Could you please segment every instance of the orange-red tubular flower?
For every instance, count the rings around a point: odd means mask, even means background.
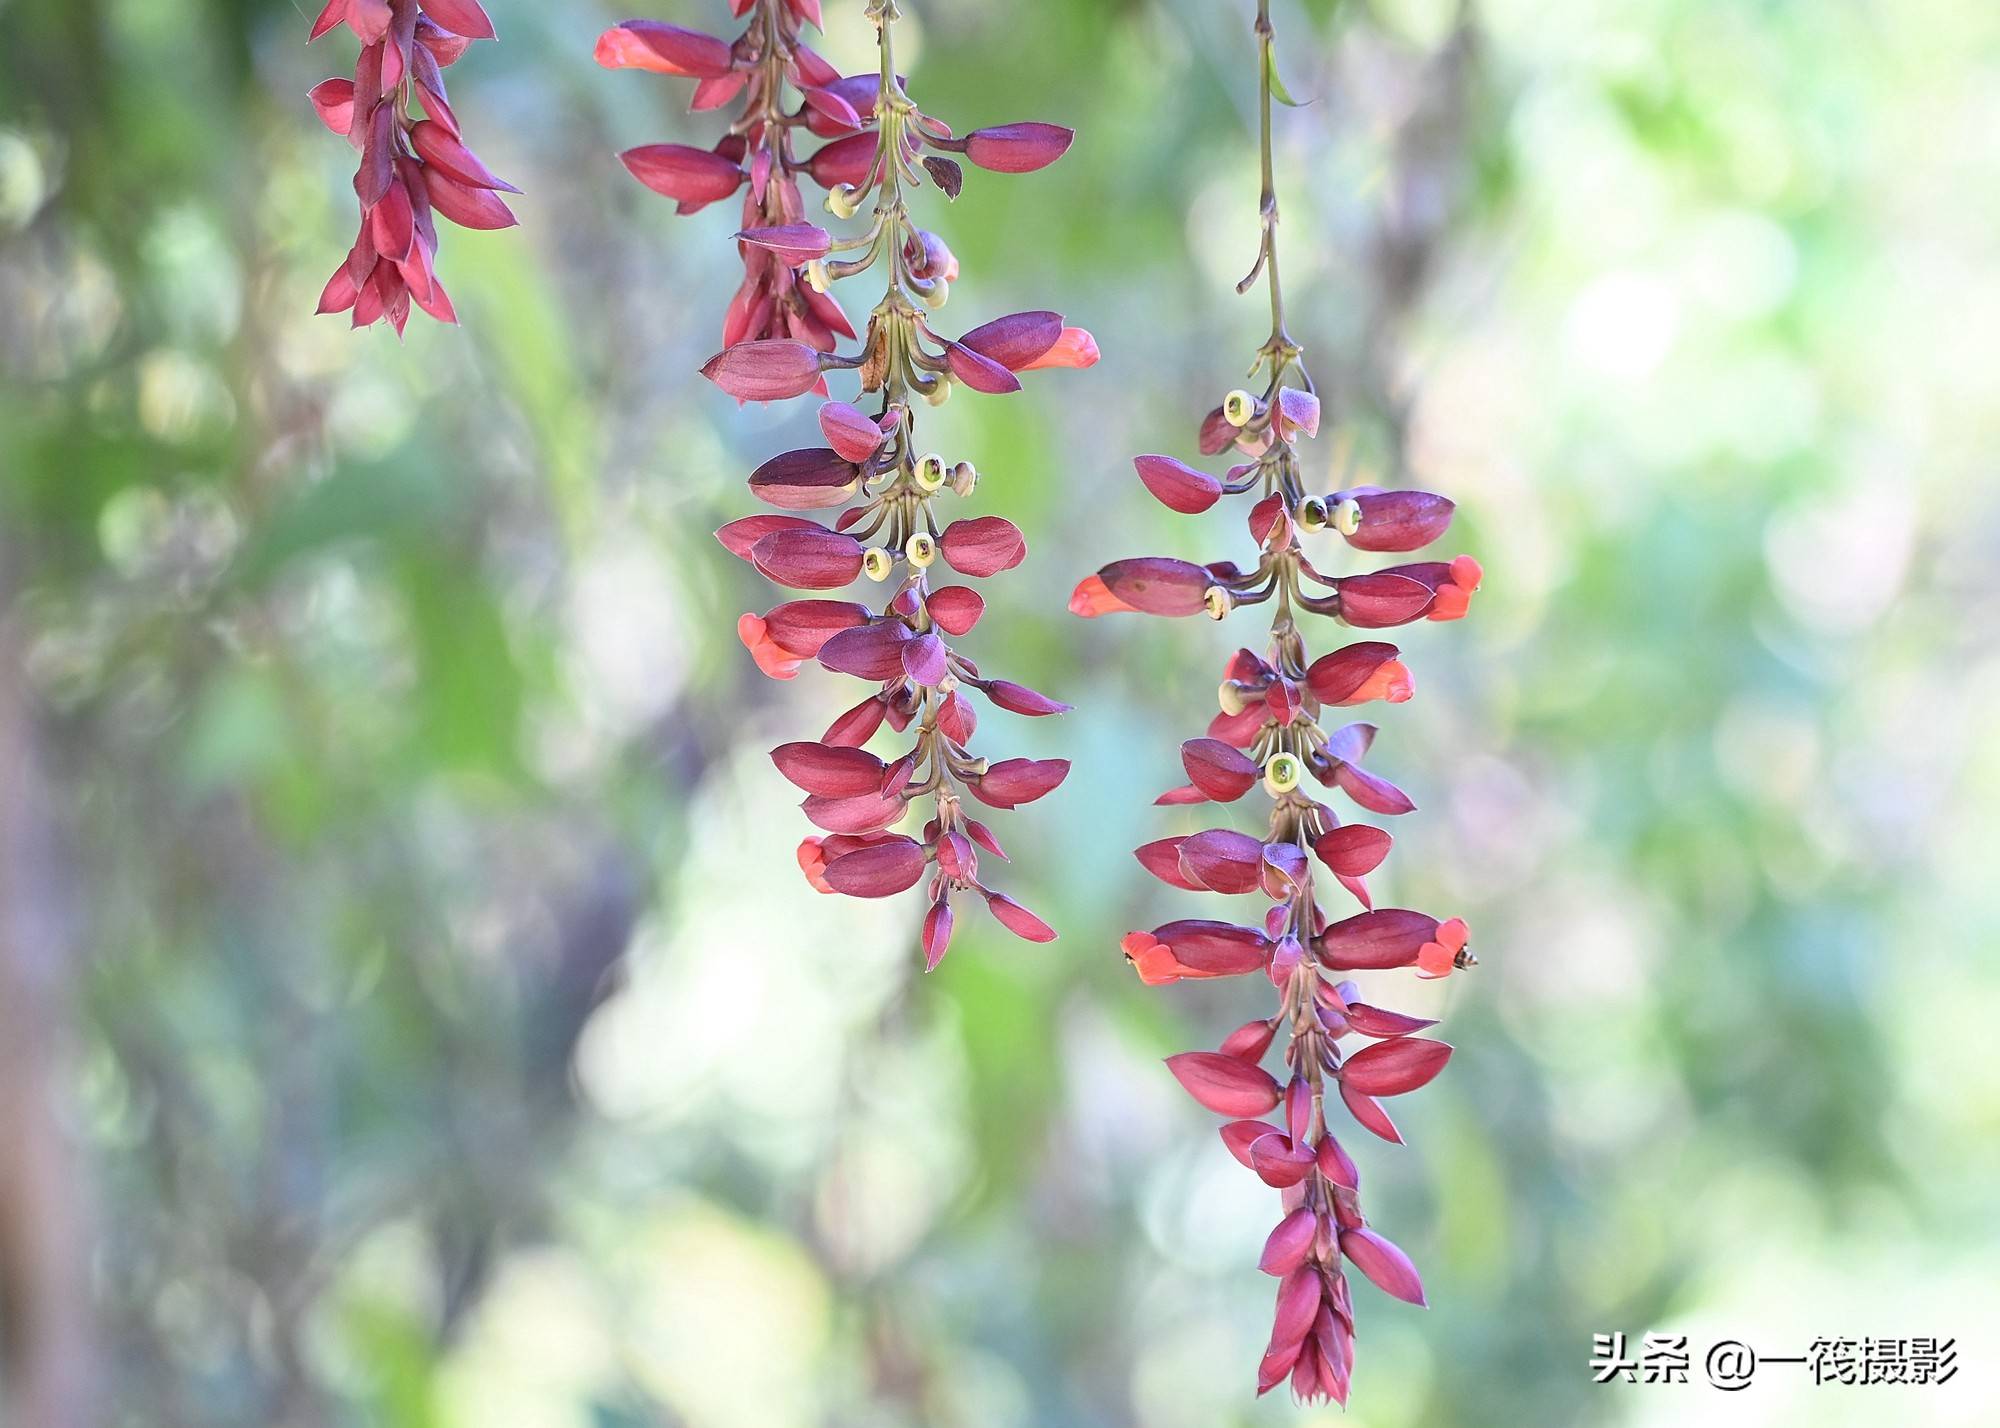
[[[1180,750],[1187,783],[1162,794],[1161,804],[1237,803],[1261,785],[1270,815],[1256,835],[1224,827],[1156,840],[1136,850],[1140,864],[1174,889],[1263,898],[1263,912],[1241,923],[1183,920],[1126,935],[1121,950],[1144,984],[1261,973],[1278,994],[1275,1014],[1235,1030],[1217,1050],[1169,1057],[1170,1071],[1200,1104],[1230,1120],[1221,1133],[1230,1152],[1281,1195],[1281,1211],[1258,1265],[1279,1280],[1272,1333],[1256,1380],[1260,1394],[1286,1381],[1300,1398],[1346,1400],[1353,1366],[1354,1316],[1348,1269],[1414,1305],[1426,1302],[1416,1270],[1401,1250],[1368,1226],[1360,1208],[1358,1170],[1328,1123],[1336,1105],[1372,1134],[1401,1141],[1381,1101],[1422,1087],[1445,1067],[1453,1048],[1419,1033],[1432,1022],[1365,1003],[1342,972],[1404,970],[1432,979],[1471,964],[1466,923],[1402,908],[1375,908],[1366,881],[1390,851],[1390,835],[1368,823],[1345,824],[1314,788],[1334,789],[1369,813],[1395,817],[1415,807],[1404,791],[1361,766],[1376,733],[1373,724],[1322,725],[1328,710],[1411,699],[1415,683],[1397,645],[1367,636],[1312,657],[1299,617],[1318,614],[1360,631],[1464,617],[1482,572],[1471,556],[1344,574],[1325,573],[1332,536],[1364,552],[1414,552],[1446,533],[1454,504],[1435,493],[1367,487],[1309,495],[1295,446],[1318,431],[1323,412],[1284,320],[1276,280],[1276,204],[1270,164],[1270,85],[1264,92],[1263,241],[1252,277],[1270,268],[1274,330],[1260,352],[1261,392],[1234,391],[1202,421],[1195,445],[1203,457],[1233,450],[1237,464],[1213,472],[1169,454],[1140,455],[1133,464],[1147,492],[1174,511],[1195,516],[1234,496],[1247,499],[1254,560],[1201,563],[1155,555],[1113,561],[1077,585],[1070,610],[1085,619],[1126,612],[1222,619],[1243,606],[1269,604],[1272,616],[1265,650],[1238,649],[1225,667],[1216,716]],[[1360,908],[1332,916],[1320,902],[1316,869],[1329,874]],[[1268,0],[1258,8],[1261,60],[1272,65]],[[1284,1081],[1263,1069],[1273,1045],[1282,1046]]]

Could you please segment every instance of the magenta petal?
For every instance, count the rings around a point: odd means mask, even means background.
[[[1403,1143],[1400,1133],[1387,1113],[1375,1099],[1342,1083],[1340,1090],[1342,1101],[1359,1124],[1381,1138],[1396,1144]]]
[[[935,634],[924,633],[910,640],[901,647],[900,656],[902,668],[912,681],[921,686],[934,687],[944,679],[948,671],[947,648]]]
[[[963,153],[969,161],[990,171],[1008,173],[1031,172],[1047,166],[1061,157],[1075,137],[1072,130],[1047,123],[1024,122],[975,130],[965,136]]]
[[[773,762],[782,774],[806,793],[836,798],[849,798],[879,792],[886,767],[880,758],[861,749],[808,742],[795,742],[779,746],[770,753]]]
[[[1172,950],[1177,961],[1192,970],[1208,976],[1238,975],[1261,969],[1271,953],[1272,941],[1255,929],[1208,919],[1181,919],[1153,929],[1153,936]]]
[[[819,663],[832,671],[866,679],[886,681],[900,678],[904,673],[903,651],[915,638],[913,632],[898,619],[877,619],[831,636],[818,651]]]
[[[967,786],[976,798],[992,807],[1010,808],[1039,799],[1061,784],[1070,769],[1070,761],[1063,759],[1039,760],[1016,758],[992,764],[985,774],[969,780]]]
[[[1062,315],[1048,311],[1033,311],[1011,314],[992,321],[963,334],[959,340],[961,345],[1014,372],[1025,368],[1047,353],[1063,335]]]
[[[940,900],[932,904],[925,917],[922,933],[926,972],[932,971],[943,959],[948,949],[953,929],[954,918],[952,910],[947,902]]]
[[[976,578],[988,577],[1020,564],[1026,554],[1024,536],[1012,522],[998,516],[985,516],[974,519],[954,521],[943,533],[938,547],[948,565],[960,573]]]
[[[1363,1048],[1347,1059],[1340,1072],[1342,1083],[1364,1094],[1377,1097],[1407,1093],[1419,1088],[1434,1078],[1450,1059],[1453,1049],[1449,1044],[1425,1038],[1400,1037]]]
[[[1146,844],[1135,850],[1135,857],[1150,872],[1171,886],[1190,891],[1204,890],[1203,885],[1194,881],[1182,871],[1179,854],[1180,846],[1185,840],[1181,837],[1170,837]]]
[[[1362,1035],[1378,1039],[1405,1036],[1437,1024],[1436,1019],[1417,1017],[1380,1008],[1356,1001],[1349,1001],[1345,1014],[1352,1029]],[[1384,1094],[1378,1091],[1371,1094]]]
[[[1327,927],[1316,941],[1316,949],[1325,965],[1336,970],[1387,969],[1414,965],[1421,947],[1435,936],[1438,926],[1436,918],[1408,909],[1387,908],[1361,913]]]
[[[1436,596],[1430,587],[1405,576],[1382,572],[1338,579],[1333,582],[1338,593],[1340,619],[1357,628],[1379,628],[1405,624],[1422,617]]]
[[[856,489],[860,474],[858,468],[830,448],[810,448],[785,452],[766,461],[749,476],[750,489],[762,500],[777,507],[798,510],[826,508],[842,504]]]
[[[1185,1052],[1165,1059],[1169,1069],[1187,1092],[1206,1108],[1218,1114],[1240,1117],[1256,1117],[1276,1106],[1281,1095],[1276,1081],[1259,1067],[1248,1065],[1236,1058],[1210,1052]]]
[[[1330,829],[1314,843],[1314,852],[1336,875],[1347,878],[1360,878],[1373,871],[1386,857],[1392,845],[1391,836],[1383,830],[1364,824],[1350,824]]]
[[[814,599],[789,601],[773,608],[763,616],[766,636],[787,653],[804,658],[814,657],[834,634],[869,622],[871,614],[867,606],[854,602]]]
[[[761,574],[778,583],[804,589],[829,589],[847,585],[860,573],[864,549],[851,537],[818,527],[778,530],[758,540],[751,549],[750,558]]]
[[[477,0],[417,0],[423,13],[440,28],[452,34],[469,39],[495,39],[495,31],[489,16]]]
[[[931,590],[925,602],[925,607],[935,625],[955,637],[966,635],[976,625],[985,608],[985,601],[977,592],[966,586],[944,586]]]
[[[871,898],[890,896],[908,889],[922,877],[927,863],[925,848],[913,839],[902,837],[843,854],[827,862],[821,876],[837,892],[856,897]]]
[[[945,345],[947,366],[951,376],[975,391],[987,394],[1007,394],[1020,390],[1020,380],[1003,365],[959,343],[947,341]]]
[[[1264,846],[1258,839],[1231,829],[1212,829],[1189,836],[1179,846],[1180,867],[1186,878],[1197,886],[1225,894],[1249,893],[1257,890]]]
[[[1134,458],[1134,466],[1147,489],[1166,506],[1181,513],[1196,514],[1211,508],[1222,493],[1221,483],[1214,477],[1164,455],[1142,455]]]
[[[1107,564],[1097,574],[1110,593],[1130,608],[1157,615],[1179,617],[1204,612],[1206,591],[1216,582],[1206,567],[1167,557],[1137,557]]]
[[[1271,1343],[1273,1349],[1296,1344],[1302,1341],[1308,1333],[1320,1308],[1322,1287],[1319,1274],[1315,1266],[1301,1264],[1286,1275],[1279,1286]]]
[[[1057,715],[1071,711],[1072,706],[1053,699],[1025,686],[1005,680],[993,680],[986,688],[985,692],[995,705],[1014,713],[1035,717]]]
[[[816,225],[801,223],[778,226],[749,228],[735,235],[741,242],[775,253],[787,266],[797,266],[825,256],[830,248],[830,235]]]
[[[1351,547],[1378,552],[1412,552],[1440,538],[1449,528],[1456,505],[1444,496],[1422,491],[1409,490],[1349,493],[1361,510],[1360,526],[1345,538]]]
[[[713,357],[701,368],[702,374],[738,400],[776,401],[803,394],[817,383],[823,366],[820,352],[804,343],[781,339],[737,343]]]
[[[1057,932],[1030,910],[1003,894],[987,893],[986,898],[988,908],[1001,923],[1016,935],[1031,942],[1044,943],[1055,940]]]
[[[824,528],[804,517],[776,515],[766,513],[739,518],[726,524],[715,532],[717,539],[733,554],[747,561],[751,559],[751,551],[762,538],[776,531],[795,529],[819,530]]]
[[[822,405],[818,414],[819,425],[829,444],[844,460],[856,463],[868,461],[879,451],[886,438],[877,423],[855,407],[843,402],[829,402]]]
[[[1181,750],[1183,766],[1190,780],[1207,798],[1219,802],[1228,802],[1240,797],[1254,785],[1260,776],[1259,766],[1240,751],[1220,740],[1204,737],[1185,741]]]
[[[898,821],[906,811],[905,802],[894,795],[869,794],[847,799],[835,799],[820,795],[809,796],[801,805],[808,818],[817,826],[831,833],[859,834],[879,831]]]
[[[1259,1268],[1266,1274],[1283,1277],[1303,1264],[1312,1247],[1316,1230],[1316,1220],[1312,1211],[1302,1206],[1288,1214],[1273,1230],[1267,1240],[1259,1261]]]
[[[1420,1307],[1428,1306],[1417,1271],[1407,1255],[1392,1242],[1366,1226],[1341,1232],[1339,1239],[1342,1254],[1385,1293]]]

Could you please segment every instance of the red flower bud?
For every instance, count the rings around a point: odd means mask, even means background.
[[[1163,616],[1185,616],[1203,612],[1205,591],[1216,582],[1206,569],[1183,560],[1161,557],[1139,557],[1114,562],[1101,569],[1097,577],[1105,590],[1125,608]]]
[[[1339,1238],[1341,1253],[1387,1294],[1420,1307],[1428,1307],[1418,1273],[1405,1253],[1390,1241],[1369,1228],[1363,1226],[1342,1232]]]
[[[818,415],[819,425],[829,444],[844,460],[856,463],[866,462],[880,450],[886,438],[880,426],[854,406],[841,402],[828,402],[821,406]]]
[[[966,586],[946,586],[931,590],[926,602],[926,609],[935,624],[953,636],[965,636],[975,627],[985,608],[985,602],[978,592]]]
[[[780,530],[763,537],[751,548],[750,559],[760,572],[777,583],[805,589],[831,589],[846,585],[860,574],[863,553],[860,544],[851,537],[814,526]]]
[[[813,224],[799,223],[786,225],[748,228],[735,235],[740,241],[776,254],[780,260],[790,266],[797,266],[825,256],[830,248],[830,234]]]
[[[1222,485],[1216,478],[1169,457],[1160,455],[1142,455],[1134,458],[1134,466],[1149,491],[1169,508],[1185,514],[1198,514],[1212,507],[1222,494]]]
[[[1059,126],[1036,122],[1023,122],[971,131],[962,142],[963,152],[969,161],[989,171],[1008,173],[1032,172],[1052,164],[1064,154],[1074,139],[1074,131]]]
[[[812,448],[786,452],[767,461],[748,477],[752,492],[767,503],[787,509],[818,509],[842,504],[855,490],[860,476],[858,468],[828,448]]]
[[[738,163],[720,154],[683,145],[662,143],[641,146],[620,153],[620,160],[631,173],[654,192],[679,201],[687,212],[735,193],[747,176]]]
[[[1061,315],[1053,312],[1037,311],[1012,314],[989,322],[964,334],[959,340],[962,345],[1013,371],[1021,370],[1049,352],[1064,332]]]
[[[1174,1076],[1196,1101],[1217,1114],[1236,1116],[1258,1116],[1276,1106],[1280,1097],[1279,1088],[1270,1075],[1258,1067],[1248,1065],[1235,1058],[1208,1052],[1186,1052],[1167,1058],[1166,1064]]]
[[[1425,491],[1384,491],[1367,488],[1335,493],[1328,504],[1351,498],[1361,512],[1359,525],[1344,537],[1351,547],[1376,552],[1398,552],[1416,550],[1441,537],[1450,525],[1455,506],[1448,498]]]
[[[822,355],[811,347],[795,341],[767,340],[740,343],[724,349],[701,367],[702,374],[731,395],[745,401],[779,400],[803,394],[819,382]]]
[[[1443,1069],[1454,1050],[1449,1044],[1423,1038],[1403,1036],[1363,1048],[1347,1059],[1340,1072],[1343,1083],[1366,1095],[1381,1096],[1403,1094],[1425,1085]]]
[[[782,744],[770,754],[773,762],[782,774],[806,793],[836,798],[848,798],[880,792],[887,768],[882,760],[862,749],[805,742]]]
[[[1057,932],[1038,916],[1009,897],[1000,893],[988,892],[986,898],[988,908],[1002,925],[1029,942],[1044,943],[1055,940]]]
[[[827,862],[823,874],[825,882],[833,891],[860,898],[886,897],[905,891],[922,877],[927,861],[923,845],[908,837],[899,837],[844,854]]]
[[[1011,808],[1041,798],[1061,784],[1069,771],[1070,761],[1063,759],[1042,760],[1014,758],[991,765],[985,774],[968,780],[967,786],[976,798],[992,807]]]
[[[1257,764],[1231,746],[1211,737],[1185,741],[1182,746],[1182,763],[1190,780],[1203,796],[1217,802],[1229,802],[1241,797],[1257,782],[1261,772]]]
[[[469,187],[518,193],[519,189],[493,175],[480,160],[443,126],[431,120],[423,120],[410,127],[410,139],[419,159],[444,171],[445,175]]]
[[[1315,942],[1324,965],[1338,970],[1379,969],[1414,965],[1418,952],[1439,928],[1436,919],[1408,909],[1379,909],[1365,912],[1329,926]]]
[[[1026,555],[1025,541],[1019,529],[1011,522],[996,515],[953,522],[942,534],[939,547],[946,563],[962,574],[977,578],[987,577],[1019,565]]]

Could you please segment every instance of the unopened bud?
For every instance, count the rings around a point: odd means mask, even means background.
[[[1230,593],[1220,585],[1212,585],[1204,593],[1204,606],[1209,617],[1218,621],[1224,618],[1234,606],[1234,600]]]
[[[1256,398],[1243,389],[1236,389],[1228,393],[1223,404],[1224,417],[1231,424],[1240,428],[1246,425],[1256,416],[1259,405]]]
[[[1319,497],[1308,497],[1298,506],[1297,521],[1300,529],[1309,533],[1315,533],[1325,528],[1329,521],[1329,514],[1325,504]]]
[[[930,453],[923,456],[916,464],[915,475],[918,484],[927,491],[935,491],[943,485],[947,474],[947,468],[941,456],[936,453]]]
[[[1297,756],[1282,752],[1273,755],[1266,763],[1264,771],[1264,783],[1267,791],[1275,797],[1288,793],[1298,786],[1303,772]]]
[[[955,464],[950,473],[951,486],[955,493],[961,497],[968,497],[973,491],[977,481],[977,471],[970,462],[961,461]]]
[[[808,262],[802,271],[806,283],[815,291],[823,294],[828,291],[829,281],[825,260],[816,258]]]
[[[1218,687],[1218,702],[1222,712],[1228,716],[1241,715],[1248,706],[1242,690],[1236,681],[1225,680]]]
[[[953,384],[947,377],[941,375],[924,394],[928,404],[934,407],[943,405],[950,397]]]
[[[886,549],[879,547],[869,547],[864,551],[862,570],[870,579],[878,582],[887,579],[893,568],[893,557]]]
[[[1343,535],[1352,535],[1359,529],[1363,518],[1363,513],[1358,501],[1350,497],[1339,501],[1332,510],[1330,519],[1335,528]]]
[[[937,558],[937,546],[932,536],[926,532],[918,532],[910,536],[905,546],[905,556],[914,568],[923,568],[930,566]]]
[[[925,307],[935,310],[943,307],[949,299],[949,283],[940,275],[932,280],[927,287],[918,287],[918,294]]]

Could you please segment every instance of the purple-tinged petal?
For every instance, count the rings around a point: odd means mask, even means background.
[[[1277,1105],[1281,1094],[1277,1082],[1260,1067],[1248,1065],[1236,1058],[1210,1052],[1185,1052],[1165,1059],[1169,1070],[1195,1100],[1217,1114],[1239,1117],[1260,1116]]]
[[[1032,172],[1052,164],[1066,152],[1074,138],[1073,130],[1046,123],[1023,122],[974,130],[965,136],[963,152],[969,161],[990,171],[1006,173]]]
[[[1340,1247],[1342,1254],[1379,1288],[1393,1297],[1421,1307],[1428,1307],[1418,1273],[1406,1254],[1392,1242],[1366,1226],[1341,1232]]]

